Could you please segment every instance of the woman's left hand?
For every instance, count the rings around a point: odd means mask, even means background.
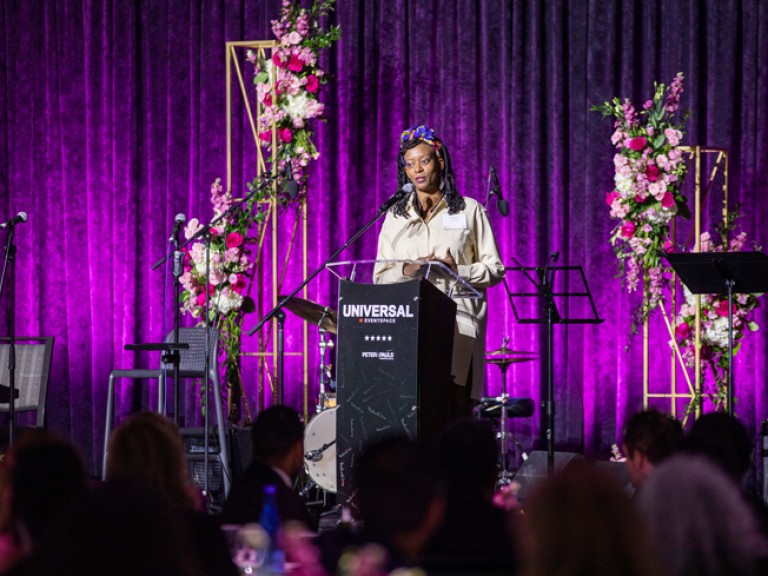
[[[448,248],[446,252],[446,256],[442,258],[434,258],[432,259],[441,262],[447,266],[458,276],[458,272],[456,263],[451,253],[450,248]]]

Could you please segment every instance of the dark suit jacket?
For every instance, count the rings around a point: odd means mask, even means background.
[[[296,519],[312,529],[316,528],[304,503],[297,493],[287,486],[279,475],[269,466],[261,462],[254,460],[233,485],[222,513],[222,523],[244,524],[251,522],[258,522],[262,508],[264,486],[273,485],[277,487],[277,503],[282,522]]]

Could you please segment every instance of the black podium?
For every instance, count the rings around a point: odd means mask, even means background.
[[[353,479],[356,458],[367,441],[391,434],[404,433],[412,438],[430,442],[434,441],[448,422],[450,415],[451,360],[456,311],[456,303],[424,279],[394,284],[370,285],[341,280],[339,291],[337,362],[337,504],[354,509],[353,499],[355,490]]]

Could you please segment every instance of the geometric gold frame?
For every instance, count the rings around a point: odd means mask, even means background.
[[[694,331],[694,377],[691,379],[676,342],[675,331],[676,312],[678,307],[678,283],[673,270],[669,302],[671,310],[667,312],[664,298],[659,306],[672,344],[670,362],[670,377],[669,390],[664,392],[651,392],[649,380],[650,348],[649,320],[646,316],[643,325],[643,400],[644,408],[648,407],[650,398],[665,399],[669,401],[669,412],[673,417],[677,417],[678,400],[682,399],[691,402],[702,387],[702,372],[700,352],[701,342],[701,297],[697,295]],[[688,172],[693,168],[694,184],[694,204],[692,212],[693,220],[694,252],[701,252],[701,236],[702,204],[709,195],[718,175],[722,173],[722,204],[721,211],[724,225],[728,220],[728,150],[720,148],[696,146],[688,147],[681,146],[676,149],[687,156]],[[677,369],[678,365],[686,380],[687,392],[677,392]],[[707,155],[715,155],[714,164],[708,175],[703,173],[704,167],[703,158]],[[676,222],[673,218],[670,231],[672,244],[676,243]],[[697,404],[694,416],[699,417],[701,410],[701,404]],[[683,423],[687,420],[688,414],[684,414]],[[723,242],[727,244],[727,238],[723,238]]]

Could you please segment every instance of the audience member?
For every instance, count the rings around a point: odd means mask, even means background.
[[[649,409],[637,413],[630,417],[624,428],[623,435],[623,451],[626,457],[627,472],[631,483],[637,489],[642,486],[656,465],[660,463],[676,449],[683,437],[682,425],[677,419],[653,409]]]
[[[747,576],[760,574],[765,565],[764,560],[768,551],[768,544],[757,528],[757,521],[752,511],[742,497],[735,483],[713,464],[701,456],[680,454],[659,465],[647,482],[637,501],[647,520],[661,558],[671,576]]]
[[[283,522],[291,520],[298,521],[311,528],[316,527],[304,503],[291,486],[302,469],[304,461],[303,442],[303,427],[298,413],[292,408],[282,405],[268,408],[259,413],[251,429],[253,445],[253,460],[233,486],[223,510],[223,523],[241,524],[258,521],[261,513],[264,487],[268,485],[276,485],[278,509]]]
[[[752,453],[752,445],[747,431],[737,418],[722,412],[703,414],[693,424],[690,431],[681,444],[681,451],[690,454],[699,454],[709,459],[738,484],[744,475],[750,469]]]
[[[561,472],[539,484],[527,503],[524,518],[528,530],[524,537],[528,576],[657,576],[662,573],[656,569],[646,529],[625,492],[613,476],[587,463],[577,462],[570,465]]]
[[[138,483],[115,480],[99,486],[79,513],[59,518],[53,527],[50,538],[31,559],[21,576],[49,576],[53,574],[64,576],[206,576],[186,532],[185,518],[179,508],[167,505],[167,496]]]
[[[110,439],[107,478],[108,483],[138,484],[155,491],[162,496],[164,503],[172,508],[182,516],[196,559],[206,576],[234,576],[238,572],[232,561],[227,544],[216,518],[210,516],[199,507],[198,491],[188,479],[186,458],[182,440],[176,425],[165,416],[152,412],[143,412],[129,416],[113,433]]]
[[[342,529],[321,534],[317,543],[322,552],[322,562],[326,572],[335,573],[338,565],[346,566],[348,557],[362,557],[364,561],[376,564],[381,571],[418,565],[427,542],[442,521],[445,500],[439,492],[434,463],[423,447],[403,436],[391,436],[372,441],[364,449],[355,462],[354,475],[357,488],[353,502],[360,514],[363,525],[361,531],[349,533]]]
[[[445,488],[446,504],[444,520],[427,546],[428,566],[441,569],[449,565],[456,569],[461,566],[476,572],[486,569],[498,570],[504,568],[507,573],[513,572],[515,567],[515,546],[511,530],[511,515],[492,504],[492,500],[498,473],[498,451],[495,432],[488,421],[466,420],[455,423],[443,433],[438,448],[438,472]]]
[[[17,440],[7,457],[9,483],[5,497],[9,513],[9,532],[17,547],[17,554],[20,559],[28,558],[40,546],[50,538],[51,527],[59,518],[76,512],[84,503],[88,493],[84,461],[78,451],[69,441],[49,433],[35,430],[29,431]],[[23,572],[23,566],[17,566],[12,573]]]

